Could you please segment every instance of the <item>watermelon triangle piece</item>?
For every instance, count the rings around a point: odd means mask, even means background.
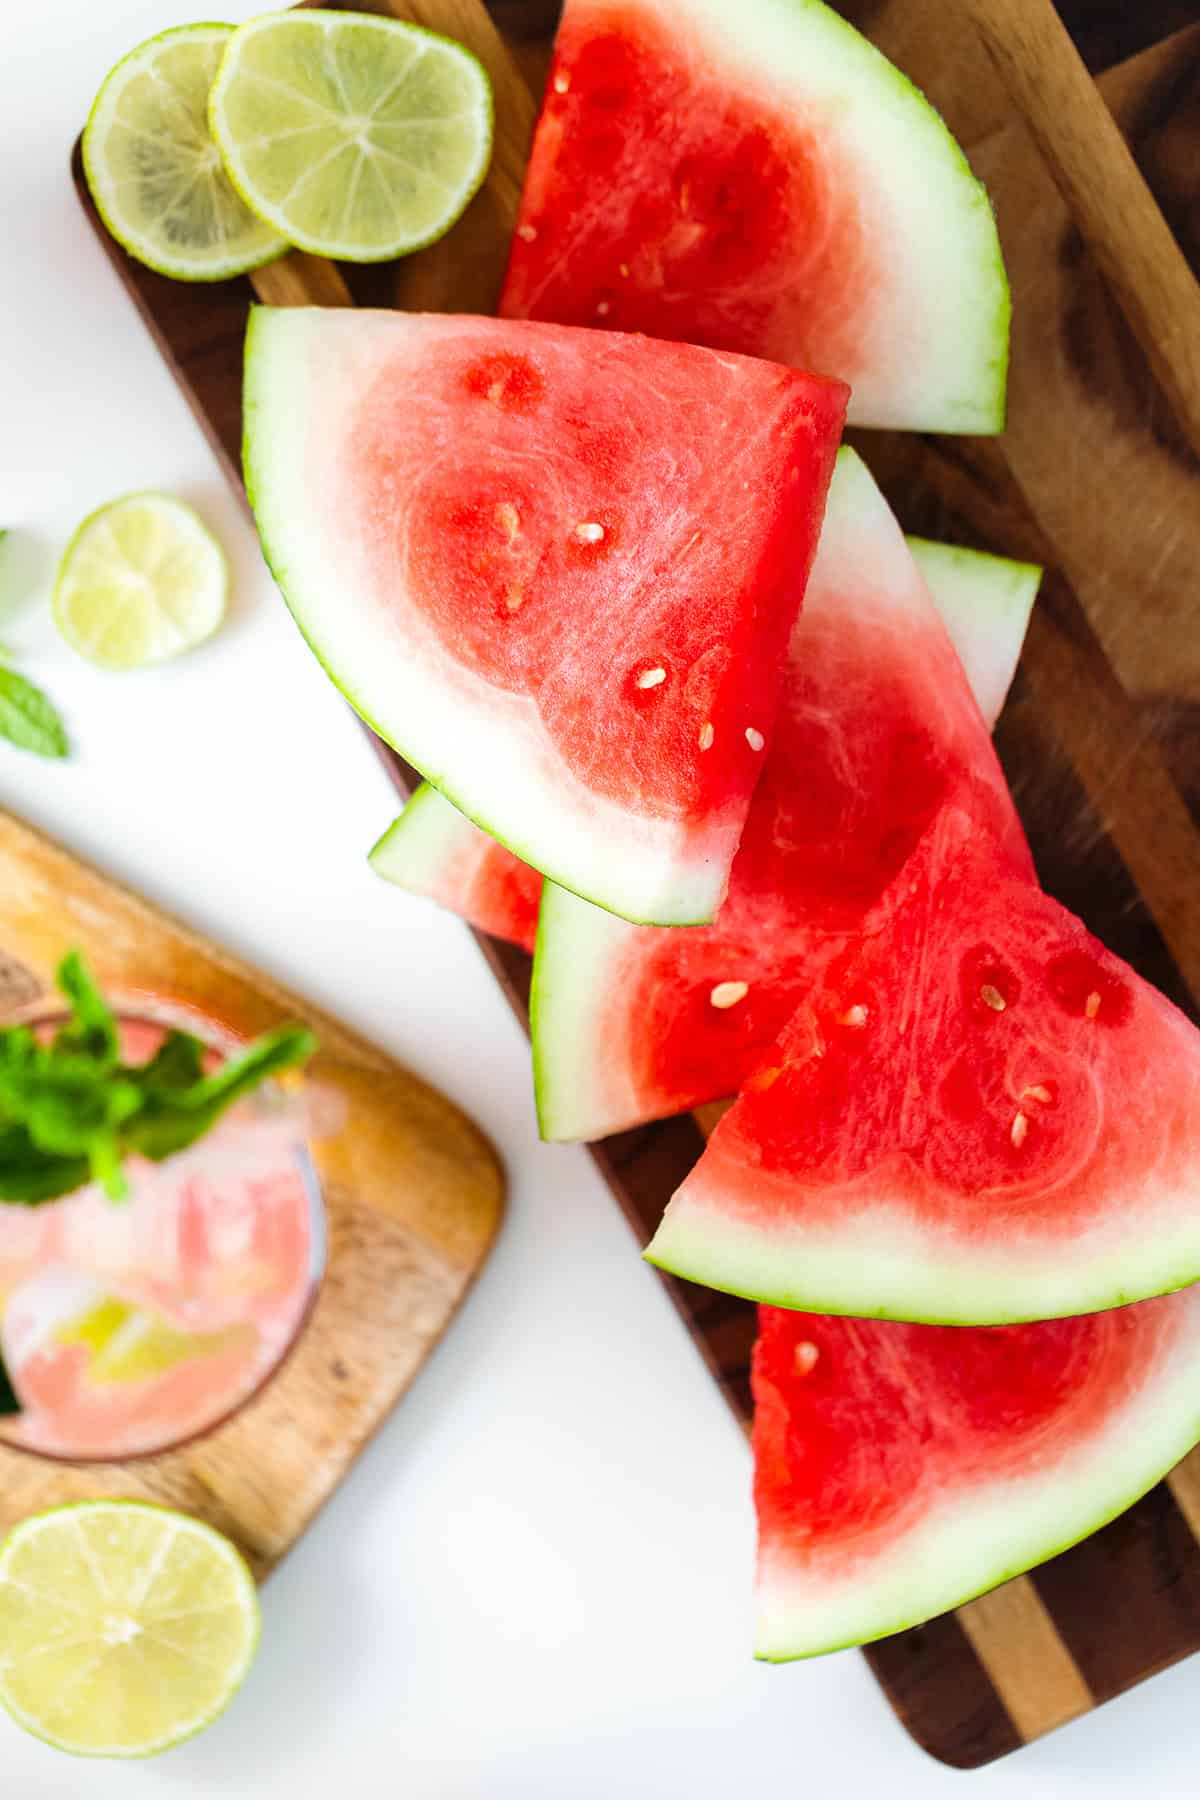
[[[596,903],[641,922],[703,923],[718,907],[778,707],[784,650],[813,557],[846,400],[843,385],[750,359],[636,337],[478,318],[354,310],[258,308],[251,317],[246,351],[245,458],[247,485],[267,558],[304,635],[358,712],[464,812],[533,866]]]
[[[755,1501],[758,1518],[757,1655],[772,1662],[819,1654],[911,1627],[960,1604],[1068,1547],[1133,1505],[1200,1439],[1200,1287],[1084,1318],[1005,1327],[950,1328],[762,1309],[753,1366]]]
[[[428,897],[487,933],[533,952],[543,877],[478,828],[428,784],[422,784],[368,855],[372,869],[382,878],[411,893]],[[967,548],[911,537],[905,539],[946,627],[989,729],[994,725],[1011,685],[1042,572],[1038,567]],[[607,914],[619,935],[626,927]],[[603,1134],[601,1125],[588,1135]]]
[[[1069,1316],[1158,1295],[1200,1278],[1200,1034],[1173,1005],[1096,940],[1076,918],[1009,868],[974,820],[947,807],[894,886],[885,930],[849,943],[831,962],[714,1133],[700,1161],[672,1200],[646,1255],[660,1267],[715,1287],[789,1308],[937,1323],[990,1324]]]
[[[939,810],[952,800],[1002,838],[1010,865],[1030,876],[1028,853],[999,764],[955,650],[886,501],[861,460],[847,448],[840,453],[803,613],[794,627],[777,734],[734,863],[728,896],[714,925],[684,934],[637,929],[548,884],[542,901],[531,1007],[536,1087],[542,1132],[551,1139],[594,1138],[734,1093],[758,1064],[823,968],[852,934],[885,927],[884,895]]]
[[[836,373],[851,383],[851,424],[984,434],[1004,429],[1010,295],[989,200],[942,120],[906,78],[831,8],[810,0],[566,0],[520,209],[500,311],[505,315],[644,332]]]

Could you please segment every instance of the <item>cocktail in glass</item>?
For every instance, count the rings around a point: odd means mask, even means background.
[[[0,1349],[23,1411],[0,1420],[0,1443],[67,1460],[123,1460],[173,1449],[230,1417],[268,1381],[292,1348],[311,1309],[324,1265],[325,1235],[319,1188],[305,1140],[304,1106],[297,1092],[270,1083],[234,1107],[199,1142],[160,1163],[128,1160],[129,1197],[114,1202],[96,1184],[39,1207],[0,1204]],[[238,1047],[233,1037],[188,1010],[143,1000],[116,1007],[124,1060],[144,1062],[172,1027],[190,1031],[208,1046],[214,1066]],[[65,1020],[60,1002],[52,1002],[19,1015],[47,1037]]]

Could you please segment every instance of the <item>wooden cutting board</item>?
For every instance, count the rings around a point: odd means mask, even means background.
[[[7,813],[0,812],[0,1016],[52,989],[52,972],[67,948],[83,947],[104,987],[125,995],[144,992],[180,1001],[247,1037],[292,1018],[312,1024],[321,1044],[307,1077],[330,1131],[312,1142],[327,1209],[329,1248],[326,1273],[312,1317],[283,1369],[236,1418],[189,1446],[145,1462],[73,1469],[0,1448],[0,1531],[36,1509],[76,1499],[115,1495],[161,1501],[209,1521],[233,1538],[261,1577],[293,1546],[430,1355],[487,1256],[503,1212],[504,1180],[495,1153],[476,1126],[451,1103],[377,1048],[128,892]]]
[[[842,0],[841,9],[908,70],[946,115],[992,188],[1015,292],[1011,430],[1000,444],[870,433],[857,439],[908,528],[1042,561],[1049,572],[997,741],[1047,888],[1195,1018],[1200,985],[1200,736],[1200,473],[980,41],[945,0]],[[937,1758],[966,1769],[1001,1756],[1200,1648],[1200,1459],[1193,1458],[1121,1520],[1032,1574],[938,1620],[868,1648],[866,1658],[908,1731]],[[256,277],[260,295],[276,303],[387,304],[484,308],[495,300],[531,111],[516,71],[536,90],[544,78],[555,0],[493,0],[503,42],[478,0],[365,0],[463,37],[486,59],[496,87],[502,158],[489,188],[442,244],[390,269],[340,269],[296,256]],[[1200,259],[1200,146],[1200,30],[1166,37],[1196,16],[1191,0],[1148,0],[1134,9],[1067,0],[1060,6],[1188,252]],[[241,340],[253,290],[245,279],[201,291],[172,284],[130,262],[102,232],[75,165],[82,203],[233,482],[239,484]],[[592,1152],[642,1242],[703,1147],[703,1120],[686,1116],[606,1140]],[[740,1419],[748,1421],[752,1306],[663,1276],[712,1374]],[[479,939],[515,1008],[524,1018],[530,965],[522,952]],[[376,745],[401,791],[416,778],[389,750]]]

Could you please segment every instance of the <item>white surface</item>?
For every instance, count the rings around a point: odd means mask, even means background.
[[[104,71],[142,36],[213,10],[205,1],[24,0],[0,62],[0,519],[21,533],[0,552],[5,587],[24,571],[31,599],[0,631],[60,702],[79,751],[57,768],[0,747],[0,798],[378,1037],[471,1107],[502,1147],[512,1176],[511,1219],[488,1272],[450,1338],[315,1529],[269,1586],[260,1661],[230,1715],[197,1742],[151,1765],[75,1765],[0,1722],[0,1780],[14,1800],[293,1800],[329,1795],[361,1800],[729,1800],[770,1787],[791,1795],[930,1797],[1193,1795],[1200,1738],[1196,1664],[1185,1665],[994,1768],[961,1778],[927,1760],[902,1734],[857,1653],[773,1670],[751,1662],[749,1460],[729,1415],[584,1153],[536,1143],[525,1045],[465,929],[369,875],[364,855],[393,812],[390,791],[357,727],[309,657],[260,565],[248,525],[76,206],[66,167],[70,143]],[[238,593],[231,623],[212,645],[159,672],[115,677],[91,671],[55,640],[45,599],[54,559],[73,526],[100,501],[149,484],[193,499],[232,551]]]

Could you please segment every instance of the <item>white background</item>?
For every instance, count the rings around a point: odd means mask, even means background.
[[[358,728],[301,644],[261,565],[250,529],[78,208],[67,171],[70,146],[102,75],[129,47],[170,24],[213,16],[203,0],[5,0],[0,80],[0,522],[18,530],[3,551],[0,586],[22,596],[0,633],[60,704],[78,749],[67,765],[48,765],[0,746],[0,799],[385,1043],[472,1110],[500,1146],[511,1175],[511,1218],[481,1285],[408,1399],[267,1592],[261,1658],[231,1713],[201,1739],[155,1764],[75,1765],[0,1722],[0,1786],[17,1800],[98,1795],[101,1800],[411,1796],[413,1800],[720,1800],[769,1788],[798,1796],[889,1790],[892,1797],[1194,1794],[1200,1739],[1196,1665],[1184,1665],[1001,1764],[966,1777],[933,1764],[905,1738],[857,1653],[774,1670],[751,1661],[749,1458],[738,1431],[584,1152],[536,1142],[525,1044],[465,928],[372,879],[363,855],[394,810],[389,788]],[[237,586],[232,620],[212,646],[162,671],[118,678],[89,670],[56,640],[45,606],[54,563],[73,526],[99,502],[150,485],[192,500],[230,548]],[[249,16],[255,0],[232,0],[228,15]]]

